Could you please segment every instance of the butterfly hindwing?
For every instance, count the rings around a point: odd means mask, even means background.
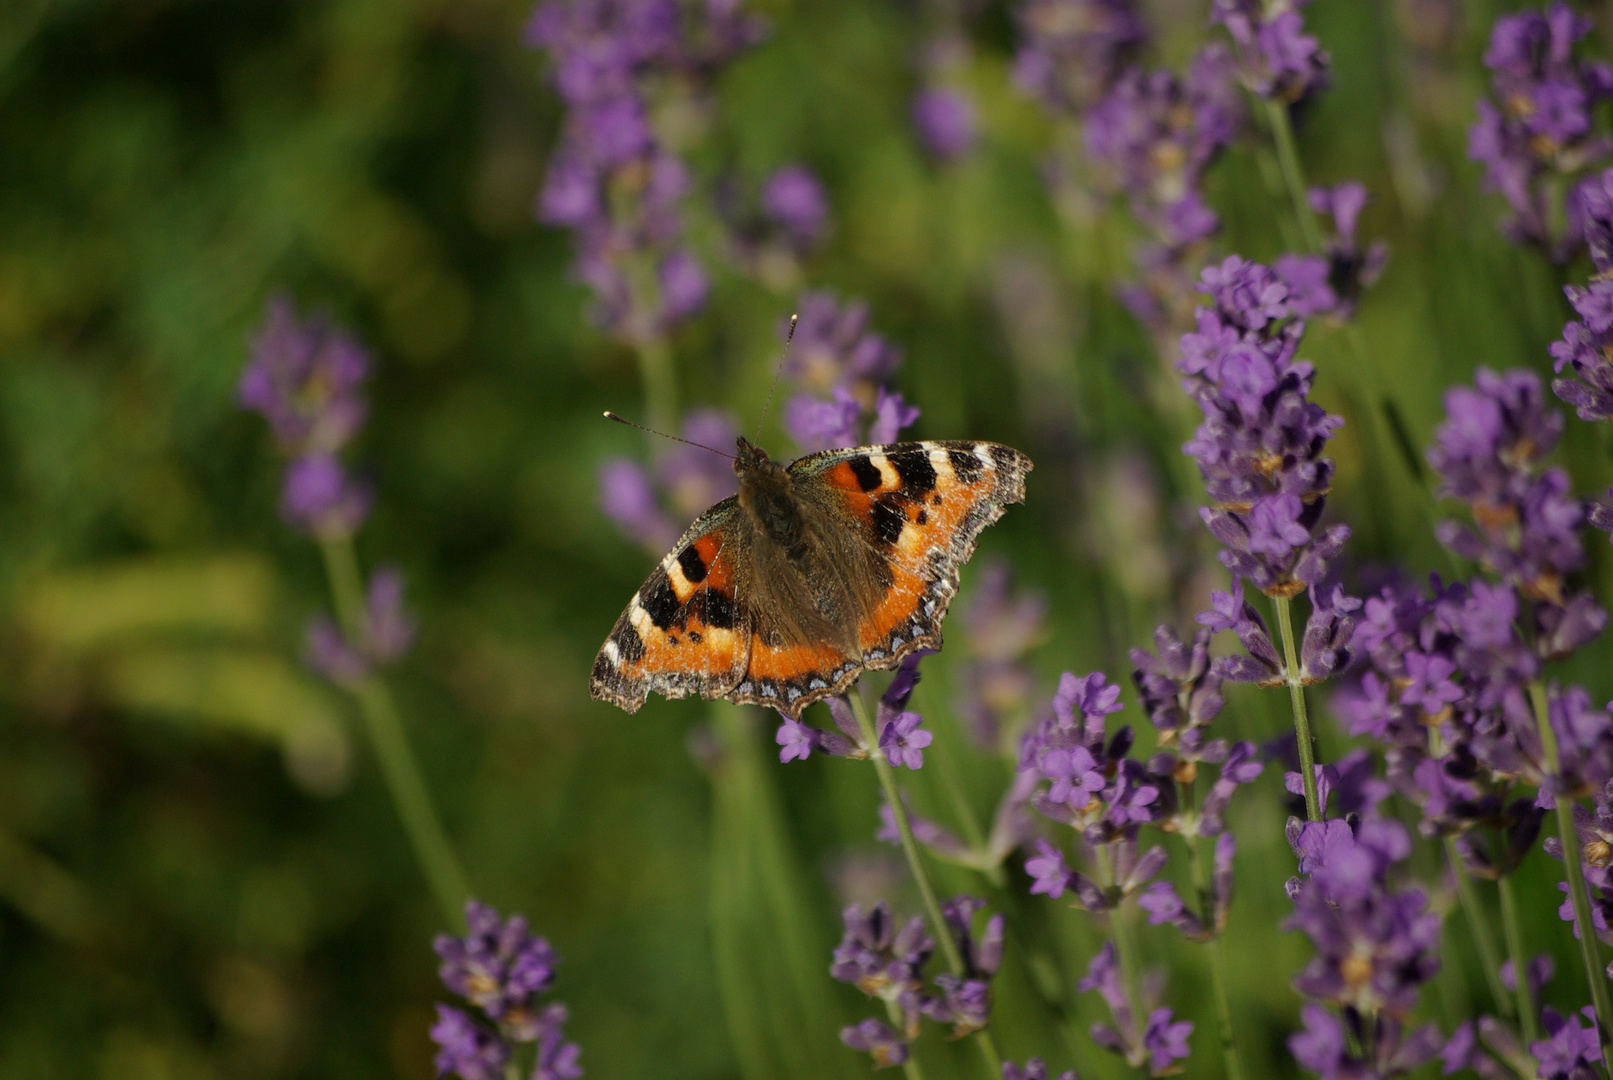
[[[790,475],[809,496],[825,492],[853,518],[865,543],[890,566],[890,585],[884,596],[865,613],[858,628],[864,668],[890,668],[916,648],[940,648],[940,625],[958,585],[958,570],[974,553],[980,531],[1000,517],[1006,505],[1024,501],[1024,478],[1033,466],[1022,453],[1000,444],[965,441],[925,441],[827,451],[803,458],[790,466]]]
[[[630,713],[637,711],[651,691],[673,698],[697,695],[708,698],[726,697],[744,675],[750,652],[749,616],[740,598],[743,561],[737,544],[729,544],[742,531],[734,498],[723,500],[695,522],[634,595],[595,659],[591,682],[591,696],[612,702]]]

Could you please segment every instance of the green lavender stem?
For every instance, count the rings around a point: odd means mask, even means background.
[[[1577,935],[1603,1046],[1603,1060],[1613,1060],[1613,1003],[1609,999],[1607,980],[1599,953],[1599,945],[1591,918],[1580,856],[1580,849],[1572,813],[1573,801],[1564,793],[1558,792],[1553,800]],[[1545,686],[1537,679],[1529,683],[1530,696],[1548,773],[1555,778],[1559,770],[1559,757],[1556,739],[1550,723]],[[1526,982],[1527,970],[1515,968],[1515,978],[1520,982]]]
[[[1285,657],[1285,678],[1289,691],[1300,760],[1300,767],[1308,820],[1315,822],[1323,819],[1315,776],[1315,755],[1293,632],[1291,609],[1292,600],[1288,597],[1279,597],[1274,600]]]
[[[1538,1014],[1535,1008],[1527,975],[1529,958],[1523,940],[1522,929],[1512,881],[1510,875],[1501,877],[1498,882],[1501,905],[1503,928],[1514,972],[1514,1006],[1519,1016],[1526,1045],[1539,1039]],[[1497,987],[1499,987],[1499,975],[1497,966]]]
[[[1288,192],[1299,229],[1308,250],[1313,253],[1321,253],[1323,245],[1317,222],[1309,204],[1304,175],[1298,156],[1287,104],[1268,100],[1265,106],[1284,182]]]
[[[1464,868],[1453,839],[1447,838],[1444,845],[1447,859],[1456,881],[1458,896],[1471,936],[1479,953],[1487,984],[1496,1007],[1505,1018],[1513,1018],[1515,1006],[1513,1000],[1507,996],[1499,976],[1500,956],[1471,877]],[[1509,951],[1512,942],[1509,936]]]
[[[1198,909],[1211,935],[1206,944],[1210,957],[1219,1036],[1228,1080],[1242,1080],[1244,1074],[1240,1053],[1237,1047],[1230,1003],[1230,982],[1220,930],[1214,923],[1214,908],[1211,892],[1209,860],[1204,851],[1205,837],[1196,835],[1186,838],[1186,848],[1198,901]],[[1178,782],[1181,806],[1197,807],[1194,784]]]
[[[860,730],[863,742],[867,746],[887,804],[891,809],[904,855],[920,893],[921,901],[944,961],[952,973],[961,977],[965,974],[964,962],[942,912],[939,900],[921,857],[892,768],[878,747],[878,735],[860,694],[855,688],[847,696]],[[982,1029],[974,1036],[988,1067],[992,1080],[998,1080],[1001,1072],[1001,1059],[989,1031]]]
[[[436,900],[450,924],[458,925],[468,894],[467,885],[408,742],[390,690],[382,679],[372,674],[362,679],[353,689],[372,746],[390,794],[416,858]],[[344,635],[352,642],[361,641],[365,603],[362,582],[351,538],[323,540],[321,546],[330,589]]]

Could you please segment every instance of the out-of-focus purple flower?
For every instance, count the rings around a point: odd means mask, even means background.
[[[865,994],[904,1006],[916,1007],[918,994],[922,986],[922,966],[934,948],[934,942],[925,931],[923,917],[915,916],[898,928],[886,906],[882,902],[866,913],[857,905],[850,905],[843,914],[845,933],[834,953],[830,973],[835,979],[855,985]]]
[[[1225,26],[1238,47],[1244,84],[1258,96],[1287,105],[1299,101],[1327,84],[1329,59],[1314,37],[1304,32],[1304,22],[1299,10],[1306,0],[1283,6],[1269,6],[1258,0],[1212,0],[1210,22]]]
[[[682,437],[695,445],[675,444],[648,469],[629,458],[608,458],[598,469],[599,508],[628,538],[656,555],[663,554],[681,535],[682,524],[736,491],[736,478],[727,454],[739,431],[730,416],[717,410],[693,410],[683,423]]]
[[[1186,300],[1190,291],[1187,267],[1202,258],[1203,242],[1219,228],[1219,221],[1201,194],[1201,175],[1216,155],[1233,139],[1242,124],[1241,104],[1229,82],[1230,61],[1221,45],[1210,45],[1199,52],[1184,77],[1165,70],[1128,70],[1090,110],[1085,120],[1086,151],[1103,175],[1108,188],[1125,193],[1133,214],[1148,232],[1151,241],[1136,253],[1142,279],[1121,288],[1121,299],[1144,324],[1159,332],[1180,327],[1189,315]]]
[[[645,348],[704,306],[708,288],[705,271],[681,242],[680,202],[690,186],[684,164],[664,146],[649,121],[650,107],[642,85],[650,75],[680,75],[659,84],[695,88],[721,61],[758,40],[760,25],[728,3],[682,8],[671,0],[549,0],[537,9],[527,27],[527,43],[550,54],[556,88],[569,109],[536,208],[539,220],[574,230],[578,241],[577,276],[594,290],[594,318],[622,341]]]
[[[367,353],[356,340],[320,315],[301,320],[288,296],[278,295],[269,299],[262,322],[252,340],[250,359],[237,384],[240,406],[259,413],[269,422],[279,448],[290,456],[332,456],[345,447],[362,426],[368,406],[360,391],[371,366]]]
[[[874,387],[889,382],[903,359],[900,350],[876,333],[870,332],[868,304],[859,300],[842,304],[832,292],[805,292],[799,297],[796,309],[798,320],[790,352],[784,366],[784,376],[808,391],[821,394],[836,386],[871,395]],[[788,337],[788,319],[780,323],[780,339]]]
[[[441,1004],[437,1004],[438,1018],[430,1030],[430,1036],[439,1048],[434,1062],[439,1078],[452,1074],[464,1080],[503,1080],[503,1070],[511,1051],[509,1044],[498,1035],[473,1021],[463,1011]]]
[[[437,1058],[439,1076],[454,1072],[466,1080],[500,1080],[514,1044],[536,1043],[536,1068],[532,1080],[576,1080],[583,1075],[578,1045],[566,1041],[562,1030],[569,1015],[565,1007],[554,1002],[540,1008],[535,998],[553,987],[556,957],[546,940],[529,934],[524,917],[501,918],[495,910],[472,899],[466,906],[467,933],[463,938],[439,934],[433,946],[443,961],[439,973],[445,985],[481,1010],[493,1028],[457,1009],[439,1005],[439,1021],[430,1034],[442,1049]]]
[[[955,160],[967,154],[974,146],[978,137],[976,109],[972,98],[963,90],[946,86],[930,86],[914,96],[911,108],[912,122],[922,144],[929,153],[943,161]]]
[[[1199,287],[1213,302],[1197,312],[1198,330],[1182,337],[1179,369],[1186,377],[1184,385],[1206,417],[1184,450],[1196,460],[1214,506],[1200,508],[1205,525],[1224,546],[1219,559],[1235,574],[1274,596],[1290,596],[1321,582],[1350,532],[1345,525],[1319,526],[1334,467],[1321,453],[1343,421],[1308,401],[1314,369],[1293,357],[1305,326],[1298,316],[1291,287],[1269,268],[1233,256],[1205,270]]]
[[[1066,889],[1072,886],[1078,875],[1068,867],[1061,852],[1045,840],[1037,839],[1036,844],[1038,855],[1027,860],[1025,870],[1033,879],[1031,894],[1041,893],[1058,900]]]
[[[810,170],[798,163],[782,167],[772,174],[763,186],[761,194],[762,207],[766,215],[782,227],[796,246],[805,249],[820,239],[827,223],[828,201],[822,184]]]
[[[1147,27],[1128,0],[1029,0],[1014,10],[1021,36],[1014,66],[1014,80],[1024,93],[1037,97],[1054,111],[1078,113],[1104,94],[1148,39]]]
[[[1013,591],[1011,567],[1003,561],[992,561],[976,573],[976,583],[958,615],[966,630],[966,657],[960,679],[964,696],[956,708],[969,723],[968,730],[981,747],[994,747],[1004,726],[1024,713],[1035,685],[1035,676],[1026,663],[1026,656],[1043,636],[1047,602],[1045,594],[1035,590]]]
[[[1582,238],[1577,221],[1582,212],[1580,192],[1571,191],[1562,209],[1551,205],[1559,179],[1600,163],[1613,149],[1613,140],[1594,131],[1591,111],[1613,95],[1613,69],[1605,63],[1574,59],[1575,44],[1591,30],[1591,21],[1578,17],[1560,0],[1545,10],[1524,11],[1497,18],[1484,61],[1490,70],[1493,99],[1477,102],[1478,119],[1469,132],[1468,156],[1484,165],[1486,186],[1501,193],[1510,208],[1501,228],[1514,242],[1535,244],[1557,261],[1566,261],[1578,251]],[[1568,229],[1559,231],[1552,222],[1567,218]]]
[[[1566,323],[1562,339],[1549,347],[1556,372],[1561,376],[1569,368],[1574,376],[1554,379],[1551,387],[1558,397],[1574,407],[1581,419],[1594,422],[1613,419],[1613,294],[1613,190],[1613,168],[1584,181],[1578,189],[1582,231],[1597,271],[1585,287],[1565,286],[1565,293],[1580,319]],[[1589,513],[1589,522],[1604,531],[1613,532],[1613,512],[1607,503],[1596,504]]]
[[[1048,1066],[1041,1059],[1032,1057],[1022,1068],[1009,1061],[1003,1062],[1002,1080],[1049,1080]],[[1059,1074],[1054,1080],[1079,1080],[1075,1070],[1071,1069]]]
[[[374,666],[390,663],[402,657],[412,644],[416,627],[414,620],[403,606],[403,576],[395,566],[383,566],[375,571],[370,580],[358,641],[350,643],[334,621],[327,616],[316,616],[310,623],[306,633],[305,660],[316,672],[339,684],[350,685],[362,680]]]
[[[1155,1076],[1166,1072],[1173,1061],[1187,1058],[1191,1051],[1186,1042],[1194,1027],[1192,1022],[1174,1021],[1171,1009],[1160,1008],[1152,1011],[1146,1024],[1143,1038],[1144,1048],[1148,1053],[1150,1068]]]
[[[943,905],[943,916],[955,940],[964,963],[963,975],[941,974],[933,980],[941,995],[928,998],[922,1006],[924,1015],[938,1022],[952,1024],[951,1037],[958,1038],[984,1027],[989,1019],[991,1002],[990,981],[1000,965],[1003,946],[1003,917],[999,914],[991,916],[987,921],[980,936],[976,939],[972,930],[972,918],[984,905],[984,901],[960,895]]]
[[[351,477],[343,464],[333,455],[318,453],[295,458],[286,467],[281,504],[283,515],[290,524],[320,539],[343,539],[353,535],[368,515],[373,499],[368,485]]]
[[[853,1049],[871,1053],[876,1069],[901,1065],[907,1061],[909,1054],[908,1045],[886,1023],[875,1018],[867,1018],[857,1025],[843,1027],[840,1036],[843,1043]]]

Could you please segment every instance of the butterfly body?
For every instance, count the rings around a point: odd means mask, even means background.
[[[783,466],[741,437],[735,461],[739,492],[699,517],[631,600],[594,661],[591,694],[635,713],[652,690],[669,697],[700,696],[768,705],[793,718],[814,701],[843,692],[864,669],[892,668],[914,649],[941,647],[940,625],[980,531],[999,517],[1007,504],[1021,501],[1030,461],[1012,448],[983,442],[916,442],[824,451]]]

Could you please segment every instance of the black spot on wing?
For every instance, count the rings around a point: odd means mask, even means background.
[[[702,599],[701,620],[710,627],[718,629],[733,629],[738,623],[738,607],[733,596],[725,592],[708,587],[699,594]]]
[[[678,562],[686,580],[692,584],[698,584],[707,576],[707,567],[695,545],[691,543],[678,554]]]
[[[928,525],[928,511],[921,509],[916,516],[915,521],[918,526],[923,527]]]
[[[876,541],[887,546],[893,546],[899,539],[907,520],[903,509],[892,500],[879,500],[874,503],[871,514],[874,533]]]
[[[1020,456],[1017,451],[1005,446],[995,444],[990,446],[989,453],[998,468],[1007,471],[1015,471]]]
[[[984,471],[984,463],[971,451],[954,449],[948,452],[951,465],[954,473],[962,484],[971,485],[978,480]]]
[[[591,674],[592,682],[596,684],[607,683],[616,675],[615,667],[603,652],[596,657]]]
[[[929,458],[929,453],[921,447],[914,447],[889,454],[888,458],[900,476],[903,492],[916,499],[921,499],[936,487],[937,474]]]
[[[882,481],[882,476],[880,470],[874,466],[867,455],[858,455],[848,459],[848,465],[852,471],[862,491],[866,492],[874,490],[879,487]]]
[[[635,628],[631,625],[624,622],[611,640],[616,644],[620,661],[627,663],[635,663],[643,657],[644,651],[643,641]]]
[[[648,580],[641,591],[640,602],[652,621],[659,629],[667,630],[675,623],[682,608],[665,572],[658,568]]]

